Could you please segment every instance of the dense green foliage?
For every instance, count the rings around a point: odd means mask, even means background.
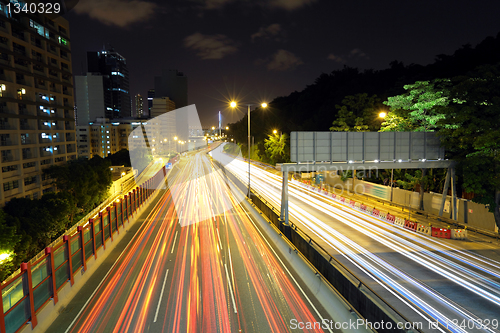
[[[0,262],[0,280],[4,279],[21,263],[29,260],[45,247],[62,234],[77,221],[102,202],[107,196],[111,181],[110,162],[98,157],[89,160],[81,159],[70,161],[64,165],[52,166],[44,171],[54,182],[58,191],[45,194],[39,199],[16,198],[9,201],[0,212],[0,253],[11,253],[10,259]]]
[[[500,62],[500,34],[495,37],[488,37],[474,48],[469,45],[465,45],[451,55],[437,55],[434,63],[425,66],[413,64],[407,65],[397,61],[390,62],[389,68],[381,70],[360,70],[348,67],[328,73],[323,73],[310,85],[300,92],[294,92],[287,96],[279,97],[270,102],[266,109],[258,108],[251,113],[251,128],[261,160],[265,150],[264,141],[274,129],[286,133],[293,131],[326,131],[333,127],[347,128],[357,130],[366,130],[365,126],[369,126],[368,130],[377,130],[376,123],[371,123],[367,120],[375,118],[378,112],[377,103],[371,103],[376,109],[364,116],[369,108],[354,108],[362,95],[367,100],[376,95],[377,101],[388,101],[389,97],[406,94],[405,85],[413,85],[417,82],[428,81],[430,85],[435,85],[435,79],[448,79],[465,75],[479,66],[489,64],[495,64]],[[230,125],[229,135],[242,145],[242,154],[246,157],[247,133],[247,119],[246,115],[239,121]],[[410,112],[416,112],[424,116],[424,107]],[[437,119],[433,118],[430,122],[431,126]],[[386,117],[385,122],[391,121],[390,117]],[[424,128],[430,124],[421,123]],[[356,118],[363,118],[362,122]]]
[[[380,129],[382,120],[379,116],[379,113],[385,111],[380,99],[375,94],[370,97],[365,93],[347,96],[342,100],[342,105],[336,105],[335,107],[338,111],[336,119],[332,122],[333,126],[329,130],[336,131],[351,131],[355,132],[370,131],[376,131]]]
[[[405,86],[407,93],[389,98],[387,104],[392,107],[389,115],[394,115],[389,121],[385,122],[383,130],[405,130],[416,131],[429,130],[437,132],[448,153],[448,157],[459,162],[458,167],[459,182],[462,189],[475,194],[473,201],[489,205],[490,211],[494,212],[497,223],[500,227],[500,171],[499,167],[500,129],[500,63],[495,65],[482,66],[464,75],[445,80],[435,80],[431,82],[417,82],[412,85]],[[412,175],[407,173],[398,183],[409,189],[413,183],[418,183],[425,187],[426,177],[418,174]]]

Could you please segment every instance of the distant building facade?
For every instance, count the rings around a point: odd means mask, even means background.
[[[129,150],[128,140],[131,132],[137,127],[141,125],[141,123],[145,123],[145,120],[135,119],[119,119],[111,120],[107,118],[99,118],[87,125],[77,126],[78,153],[78,157],[90,158],[97,156],[104,158],[123,149]]]
[[[141,118],[144,116],[143,103],[143,98],[141,94],[137,94],[136,96],[135,94],[135,117],[140,118]]]
[[[161,97],[163,98],[154,98],[153,101],[153,105],[150,111],[150,117],[153,118],[165,113],[176,109],[176,104],[170,98],[166,97]]]

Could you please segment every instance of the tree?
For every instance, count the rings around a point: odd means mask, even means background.
[[[68,193],[71,198],[67,201],[73,205],[71,222],[76,214],[89,211],[102,201],[107,196],[109,188],[112,182],[111,177],[111,172],[108,167],[110,163],[97,156],[90,160],[80,159],[68,162],[67,164],[59,166],[53,166],[43,171],[55,180],[55,184],[58,190]]]
[[[284,133],[283,134],[279,134],[271,134],[265,141],[265,152],[271,164],[282,163],[290,161],[289,150],[288,135]]]
[[[338,105],[334,106],[338,109],[337,117],[332,124],[331,131],[355,131],[357,132],[379,130],[380,128],[380,121],[377,120],[378,114],[382,106],[379,99],[375,94],[368,98],[368,94],[364,93],[351,96],[346,96],[342,101],[342,105]]]
[[[405,85],[404,88],[407,92],[403,94],[391,97],[384,104],[389,106],[391,110],[382,124],[382,131],[433,131],[439,128],[439,124],[446,124],[440,121],[444,119],[445,115],[440,107],[444,107],[448,105],[450,101],[449,96],[450,79],[437,79],[431,82],[427,81],[418,81],[413,84]]]
[[[473,201],[489,205],[489,209],[494,213],[496,223],[500,227],[500,128],[497,124],[500,124],[500,64],[493,66],[483,66],[466,76],[458,77],[453,80],[454,85],[450,92],[450,99],[454,102],[443,109],[447,121],[441,127],[439,134],[445,147],[453,154],[453,158],[459,161],[463,176],[463,182],[462,186],[466,191],[476,193]]]
[[[7,224],[5,212],[0,208],[0,255],[6,255],[6,258],[0,258],[0,281],[4,281],[15,266],[14,267],[15,252],[15,248],[20,241],[20,236],[16,232],[16,228]]]

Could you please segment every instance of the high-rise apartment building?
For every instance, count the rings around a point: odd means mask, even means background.
[[[1,161],[0,186],[0,206],[14,197],[38,198],[45,193],[54,190],[52,182],[43,175],[43,169],[55,164],[62,164],[77,157],[76,142],[69,24],[63,17],[52,18],[41,14],[20,14],[8,13],[3,0],[0,4],[0,155]]]
[[[141,94],[137,94],[136,96],[135,94],[135,117],[140,118],[141,118],[144,116],[143,103],[143,98]]]
[[[102,51],[87,53],[87,75],[75,77],[77,112],[78,125],[86,125],[98,118],[106,118],[115,119],[132,117],[132,106],[129,90],[129,75],[125,58],[115,51],[112,47],[108,46]]]

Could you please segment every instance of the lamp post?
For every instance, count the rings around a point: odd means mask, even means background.
[[[391,186],[390,198],[391,204],[393,200],[393,183],[394,169],[391,169],[391,175],[390,188]],[[382,111],[382,112],[379,113],[378,117],[384,120],[386,119],[387,113]]]
[[[251,152],[250,148],[251,132],[250,113],[251,107],[254,104],[247,104],[247,108],[248,126],[248,193],[247,195],[250,200],[251,187],[250,178],[251,163],[250,162]],[[230,106],[234,109],[237,105],[237,103],[233,101],[231,103],[230,101]],[[260,107],[265,108],[267,107],[267,103],[262,103]]]

